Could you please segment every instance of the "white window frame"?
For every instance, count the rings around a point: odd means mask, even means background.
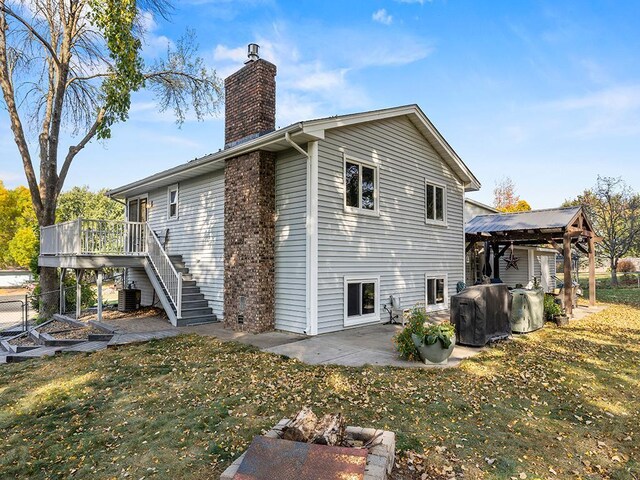
[[[343,300],[344,304],[344,326],[347,327],[356,326],[380,321],[380,276],[344,276],[344,296]],[[370,314],[354,316],[348,316],[348,285],[351,283],[374,283],[375,287],[375,309],[374,313]]]
[[[179,189],[179,184],[175,184],[167,187],[167,220],[175,220],[179,218],[179,198],[180,194]],[[176,212],[174,216],[171,216],[171,192],[175,190],[176,194],[175,202],[176,208]]]
[[[342,179],[343,195],[343,203],[344,211],[348,213],[367,215],[374,216],[379,216],[379,187],[379,167],[374,163],[343,155],[343,175]],[[347,162],[359,165],[359,202],[362,206],[362,167],[364,166],[374,170],[374,182],[375,182],[373,195],[374,197],[374,209],[372,210],[366,209],[361,206],[359,207],[348,206],[346,202],[347,200],[346,175],[347,168],[346,166]]]
[[[138,202],[143,199],[147,199],[147,210],[149,210],[151,207],[148,196],[148,192],[144,194],[138,195],[137,196],[127,197],[125,203],[126,203],[125,214],[126,221],[129,221],[130,205],[128,204],[132,201],[136,201],[137,200]],[[147,218],[148,216],[148,212],[147,213]],[[139,217],[138,220],[139,222]]]
[[[424,204],[425,212],[424,216],[426,224],[442,226],[447,226],[447,206],[448,190],[446,185],[426,179],[425,178],[424,191]],[[439,220],[435,219],[435,204],[436,206],[435,197],[435,188],[440,188],[443,192],[443,220]],[[434,219],[429,219],[427,216],[427,207],[428,203],[427,190],[428,185],[433,186],[434,188]]]
[[[443,272],[438,273],[429,273],[425,274],[425,307],[428,312],[440,311],[449,309],[448,274]],[[437,280],[440,279],[444,279],[444,300],[442,304],[434,304],[432,305],[428,304],[428,280]]]

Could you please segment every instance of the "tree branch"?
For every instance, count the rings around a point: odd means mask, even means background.
[[[0,85],[9,115],[14,138],[21,156],[35,211],[37,216],[40,217],[42,212],[43,206],[28,146],[16,103],[15,96],[11,79],[7,55],[6,30],[6,20],[3,7],[0,17]]]
[[[57,194],[58,196],[61,191],[69,169],[72,162],[75,157],[89,142],[95,135],[104,118],[105,110],[103,107],[99,112],[95,121],[82,139],[77,145],[70,147],[64,161],[58,177]]]
[[[1,6],[0,4],[0,10],[14,18],[26,27],[32,35],[37,38],[40,42],[49,52],[56,65],[60,67],[60,62],[54,49],[48,41],[43,37],[24,19],[8,7],[7,7],[3,1]]]

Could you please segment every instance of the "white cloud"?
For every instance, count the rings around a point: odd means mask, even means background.
[[[139,24],[142,31],[142,41],[143,45],[142,52],[143,56],[153,58],[165,53],[168,47],[173,45],[173,41],[169,38],[163,35],[156,34],[159,27],[154,17],[152,12],[147,11],[143,11],[138,19]]]
[[[386,9],[383,8],[376,11],[372,14],[372,20],[379,23],[386,25],[390,25],[393,21],[393,19],[392,15],[388,14],[386,10]]]
[[[396,32],[382,33],[377,29],[369,31],[355,31],[345,28],[318,27],[311,25],[298,25],[294,28],[283,22],[272,24],[271,31],[262,32],[247,40],[260,44],[260,57],[274,63],[278,68],[277,123],[282,126],[305,119],[339,114],[378,107],[362,85],[353,81],[362,71],[372,67],[391,67],[409,64],[424,58],[431,53],[432,48],[423,41],[413,36]],[[239,45],[217,44],[208,55],[214,60],[218,74],[223,78],[238,70],[246,60],[246,44]],[[335,42],[335,38],[340,38],[340,42]]]
[[[578,97],[569,98],[554,102],[550,105],[562,110],[596,109],[621,112],[640,109],[640,85],[634,85],[630,86],[618,86],[591,93]]]
[[[229,60],[235,62],[239,63],[245,61],[247,57],[247,48],[245,47],[230,48],[225,45],[216,45],[214,52],[214,60],[219,61]]]

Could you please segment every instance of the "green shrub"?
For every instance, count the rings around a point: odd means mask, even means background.
[[[420,360],[418,351],[410,335],[415,334],[422,338],[425,334],[425,324],[428,320],[428,316],[423,306],[416,305],[410,311],[407,324],[404,329],[395,335],[394,340],[397,350],[402,358],[408,360]]]
[[[562,313],[561,307],[555,301],[555,297],[549,294],[545,294],[544,303],[544,315],[547,320],[553,320],[554,316]]]

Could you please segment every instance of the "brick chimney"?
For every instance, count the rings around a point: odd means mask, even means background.
[[[275,130],[275,105],[276,87],[275,82],[276,66],[258,57],[259,46],[251,43],[248,48],[249,52],[249,58],[244,67],[225,79],[225,148],[226,148]]]
[[[254,151],[227,160],[225,166],[224,251],[224,323],[227,328],[256,333],[273,330],[275,325],[275,152]],[[258,58],[258,45],[249,44],[249,58],[244,67],[225,80],[225,149],[274,130],[275,124],[275,84],[276,66]]]

